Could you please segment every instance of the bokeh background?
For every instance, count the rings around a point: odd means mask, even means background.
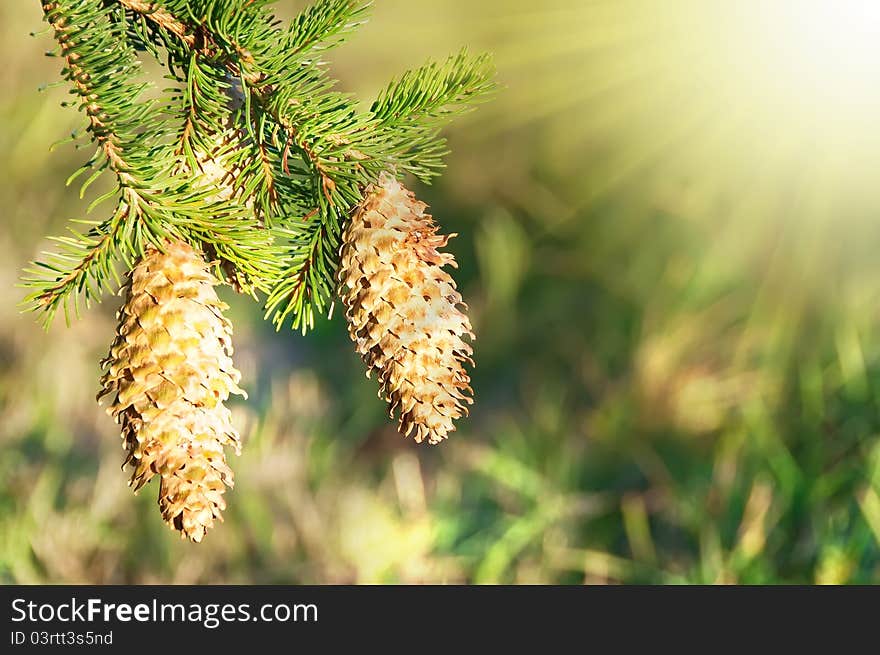
[[[0,236],[0,577],[2,583],[635,583],[871,583],[880,581],[880,324],[880,192],[879,15],[857,0],[707,2],[703,0],[377,0],[371,21],[327,57],[342,86],[369,101],[390,77],[431,56],[443,56],[465,45],[494,53],[502,88],[495,100],[450,128],[449,172],[431,187],[416,188],[445,230],[461,234],[450,245],[461,264],[458,277],[478,334],[474,411],[447,443],[430,449],[399,438],[355,355],[338,312],[307,337],[263,323],[259,307],[224,290],[236,328],[237,361],[252,398],[233,407],[245,440],[225,521],[199,545],[184,543],[160,521],[154,483],[135,498],[127,488],[117,427],[94,402],[101,358],[112,338],[117,297],[109,296],[68,328],[58,319],[47,333],[19,309],[18,272],[86,205],[63,182],[88,153],[51,145],[80,123],[77,113],[59,106],[66,89],[38,86],[56,81],[60,63],[42,55],[53,46],[42,30],[39,2],[0,2],[0,200],[4,227]],[[303,2],[281,1],[279,15],[290,17]]]

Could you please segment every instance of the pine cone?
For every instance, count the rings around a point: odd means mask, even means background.
[[[245,394],[237,385],[240,375],[232,363],[231,324],[221,313],[228,307],[219,300],[214,289],[216,282],[203,258],[186,243],[167,243],[164,254],[151,246],[129,275],[125,303],[119,312],[117,336],[103,365],[106,370],[98,398],[109,395],[114,399],[108,411],[122,427],[122,437],[128,454],[125,462],[134,468],[130,483],[137,492],[155,475],[160,475],[159,504],[164,520],[194,542],[200,541],[224,508],[224,486],[233,487],[233,475],[226,463],[224,446],[232,446],[237,454],[241,451],[238,433],[231,423],[231,412],[223,405],[231,393]]]
[[[416,443],[426,439],[432,444],[439,443],[455,430],[454,420],[468,413],[466,404],[472,404],[470,379],[462,363],[473,364],[471,347],[463,339],[464,335],[474,338],[468,318],[458,307],[466,308],[452,278],[442,267],[448,265],[458,267],[452,254],[438,252],[451,237],[437,234],[437,226],[425,211],[427,207],[390,175],[382,174],[378,186],[371,186],[344,233],[339,274],[340,293],[347,310],[349,332],[368,368],[367,377],[375,370],[380,386],[379,395],[389,402],[390,417],[399,412],[399,431],[407,437],[414,429]]]

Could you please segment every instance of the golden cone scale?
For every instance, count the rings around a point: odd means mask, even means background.
[[[113,399],[108,411],[122,427],[122,437],[128,454],[125,463],[134,467],[130,484],[138,491],[155,475],[160,475],[159,504],[164,520],[191,540],[198,542],[225,508],[224,487],[233,485],[233,474],[226,462],[224,447],[229,445],[239,454],[241,441],[224,404],[231,393],[245,394],[238,386],[240,375],[232,363],[231,323],[221,314],[227,306],[219,300],[214,289],[216,282],[203,258],[185,242],[166,243],[165,253],[151,246],[129,275],[124,306],[119,311],[117,336],[103,365],[102,389],[98,397],[108,396]]]
[[[350,334],[368,368],[367,375],[375,370],[380,386],[379,395],[389,402],[390,415],[399,414],[399,431],[406,436],[414,432],[416,442],[439,443],[455,430],[454,421],[467,413],[467,405],[472,403],[470,381],[463,364],[471,361],[472,349],[463,337],[474,338],[469,320],[460,308],[466,308],[451,276],[442,268],[447,265],[457,267],[453,254],[440,252],[451,236],[439,235],[425,204],[420,202],[391,175],[383,174],[378,184],[367,189],[364,200],[344,232],[339,275],[340,294],[345,305]]]

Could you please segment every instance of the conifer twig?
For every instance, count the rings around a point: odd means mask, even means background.
[[[410,172],[427,181],[441,167],[446,145],[437,131],[453,116],[463,112],[491,91],[491,70],[485,59],[464,54],[403,74],[367,112],[360,109],[357,100],[336,90],[318,54],[363,22],[368,0],[318,0],[285,27],[280,25],[262,0],[45,0],[44,11],[56,30],[68,77],[88,118],[87,133],[98,146],[105,164],[91,160],[82,169],[95,169],[83,190],[106,168],[118,176],[118,206],[113,218],[63,243],[65,251],[38,265],[44,272],[24,282],[37,289],[27,300],[50,308],[71,295],[83,294],[86,301],[100,296],[119,253],[137,259],[147,243],[160,247],[166,237],[181,238],[218,259],[218,272],[235,285],[265,292],[276,326],[291,316],[293,326],[305,329],[331,305],[343,229],[367,189],[385,171]],[[133,81],[140,69],[136,51],[165,57],[172,77],[179,83],[162,102],[138,99],[146,85]],[[213,182],[230,188],[221,194],[197,182],[205,156],[229,173]],[[80,35],[70,48],[68,28]]]

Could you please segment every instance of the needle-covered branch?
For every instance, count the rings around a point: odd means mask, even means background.
[[[385,171],[412,173],[427,181],[440,170],[446,147],[439,129],[492,92],[491,67],[485,57],[471,57],[464,53],[404,74],[387,88],[369,111],[362,111],[356,97],[339,92],[320,57],[364,21],[370,3],[350,0],[319,0],[285,26],[274,17],[268,0],[60,0],[43,5],[67,65],[64,73],[88,118],[87,133],[98,147],[98,154],[83,167],[94,174],[86,180],[86,188],[102,170],[112,170],[119,178],[115,194],[118,204],[112,218],[93,226],[84,236],[65,237],[64,249],[36,268],[50,273],[30,277],[32,305],[52,311],[70,297],[96,300],[114,279],[114,265],[121,253],[141,254],[146,243],[158,244],[169,235],[192,243],[216,258],[225,278],[239,288],[267,292],[267,313],[278,327],[288,321],[305,332],[332,304],[342,230],[367,188]],[[142,81],[138,53],[151,53],[167,66],[172,86],[153,100],[141,100],[148,85]]]

